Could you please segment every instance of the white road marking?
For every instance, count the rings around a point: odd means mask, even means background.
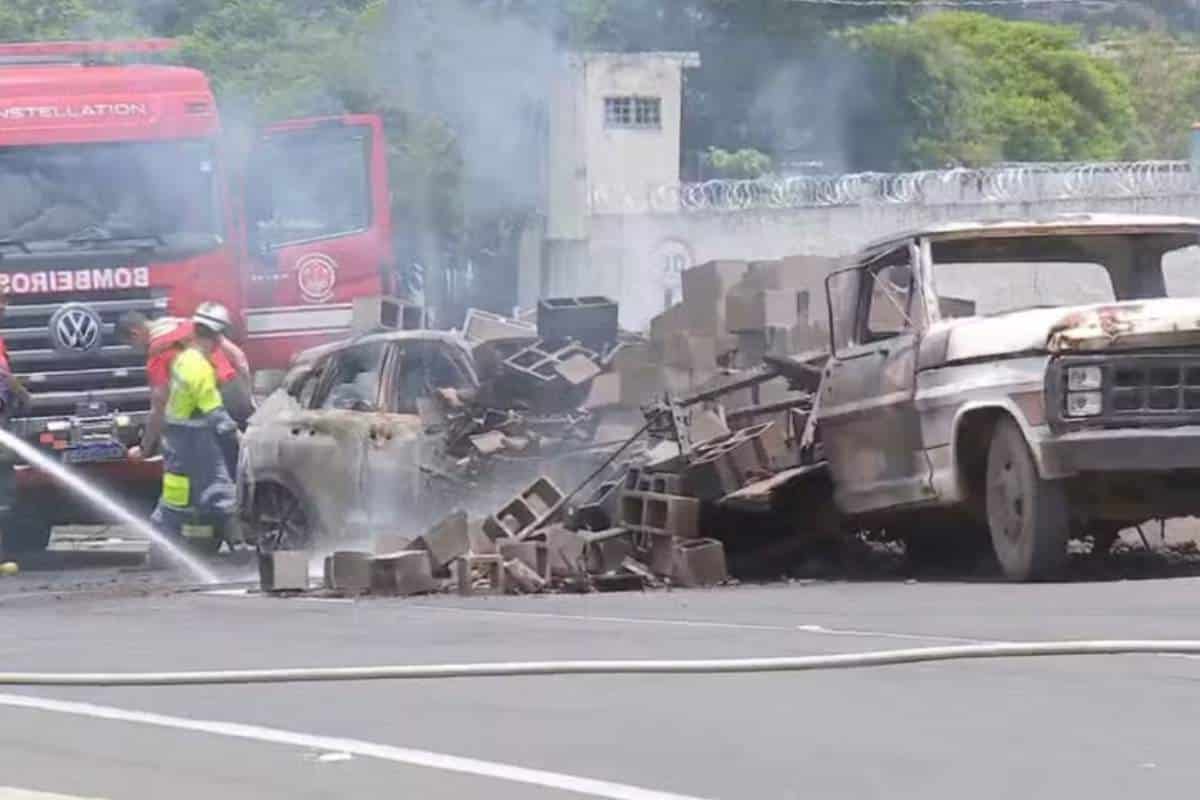
[[[331,763],[349,761],[353,759],[353,754],[342,752],[331,752],[319,755],[316,760],[323,763]]]
[[[29,790],[11,787],[0,787],[0,800],[99,800],[99,798],[86,798],[79,796],[50,793]]]
[[[32,696],[0,694],[0,705],[128,723],[147,725],[296,747],[303,749],[345,754],[532,785],[616,800],[702,800],[697,797],[653,790],[630,785],[476,759],[344,738],[322,736],[238,723],[203,720]]]
[[[798,632],[823,635],[938,641],[965,643],[995,643],[989,640],[928,634],[886,632],[878,631],[828,628],[820,625],[769,625],[750,623],[733,623],[699,620],[679,620],[656,618],[638,618],[561,614],[545,612],[530,612],[431,605],[425,604],[409,604],[414,608],[470,614],[480,614],[574,621],[584,621],[619,624],[629,624],[787,632]]]

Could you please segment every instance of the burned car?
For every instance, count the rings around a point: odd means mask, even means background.
[[[1016,581],[1049,577],[1064,563],[1070,538],[1092,537],[1096,551],[1107,550],[1121,529],[1151,519],[1200,514],[1200,270],[1196,250],[1200,220],[1137,216],[1078,215],[1042,221],[950,224],[882,241],[857,255],[854,265],[827,278],[832,351],[818,399],[820,440],[830,468],[838,510],[867,529],[887,530],[919,557],[972,539],[990,543],[1004,575]]]
[[[481,380],[475,347],[457,333],[422,330],[374,332],[306,351],[296,357],[281,387],[260,406],[243,438],[238,470],[239,508],[247,541],[264,549],[302,549],[321,543],[361,543],[390,535],[411,539],[455,508],[485,513],[542,471],[564,480],[575,479],[597,456],[588,446],[594,430],[586,413],[536,414],[504,405],[509,376],[497,362],[486,366]]]

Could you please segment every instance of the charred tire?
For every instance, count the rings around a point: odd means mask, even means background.
[[[1041,479],[1031,452],[1019,427],[1013,419],[1006,417],[996,422],[987,456],[986,500],[987,518],[994,551],[1004,576],[1011,581],[1028,581],[1052,577],[1066,562],[1069,534],[1069,518],[1067,498],[1062,484]]]
[[[26,512],[6,515],[0,522],[0,551],[9,554],[23,554],[41,552],[47,549],[50,543],[53,527],[50,521],[40,516]]]
[[[310,516],[302,500],[287,488],[277,483],[262,483],[255,487],[249,523],[250,532],[260,552],[270,552],[278,550],[304,550],[313,543],[313,528]]]

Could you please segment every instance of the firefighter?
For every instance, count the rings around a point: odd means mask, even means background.
[[[24,408],[27,404],[28,394],[22,385],[12,372],[6,346],[4,340],[0,336],[0,426],[8,430],[10,417]],[[5,450],[0,456],[0,515],[11,511],[15,502],[15,462],[10,451]],[[8,301],[0,294],[0,317]],[[1,537],[0,545],[4,544]]]
[[[220,334],[220,348],[213,362],[218,371],[219,386],[226,409],[243,431],[254,410],[251,376],[248,361],[242,350],[228,338],[233,328],[231,314],[222,304],[209,301],[198,306],[192,319],[194,324],[202,324]],[[222,360],[229,361],[227,367]]]
[[[227,440],[238,438],[237,425],[224,407],[212,358],[221,345],[221,333],[203,322],[195,322],[193,336],[171,361],[163,438],[164,471],[161,496],[151,519],[160,529],[184,538],[200,549],[215,552],[224,537],[232,543],[241,537],[232,534],[235,518],[236,493],[225,455]]]
[[[194,335],[195,318],[164,317],[151,321],[138,312],[128,312],[119,319],[116,332],[119,340],[146,352],[146,367],[148,384],[151,390],[151,405],[140,443],[129,450],[129,457],[135,461],[157,455],[165,418],[171,366],[176,356],[186,348]],[[221,345],[211,358],[217,372],[218,380],[222,386],[238,379],[241,371],[248,372],[244,356],[239,348],[222,335]],[[248,418],[253,406],[236,416]],[[218,306],[228,320],[228,312],[216,304],[201,304],[201,308],[207,305]],[[209,319],[210,327],[217,327],[216,320]]]

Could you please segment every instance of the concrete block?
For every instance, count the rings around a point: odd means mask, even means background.
[[[645,505],[644,492],[640,490],[626,490],[621,494],[620,506],[619,525],[632,530],[641,530],[645,513]]]
[[[391,533],[378,533],[373,536],[372,545],[372,551],[375,555],[397,552],[410,549],[412,541],[412,537],[393,532]]]
[[[506,580],[507,572],[499,555],[492,554],[488,555],[466,555],[455,561],[453,571],[458,594],[466,596],[478,594],[482,583],[490,592],[501,594],[506,592]]]
[[[785,290],[770,290],[751,292],[731,292],[726,296],[725,319],[726,329],[732,333],[763,330],[768,327],[780,327],[788,329],[795,325],[798,319],[797,292]],[[807,309],[807,294],[804,302]]]
[[[593,410],[620,406],[622,397],[621,385],[621,375],[615,372],[598,375],[593,379],[589,393],[583,404],[584,410]]]
[[[425,549],[429,551],[434,570],[442,569],[470,550],[470,540],[468,530],[468,518],[465,511],[459,510],[447,516],[414,541],[412,549]]]
[[[623,484],[617,481],[609,481],[600,485],[585,502],[575,511],[573,527],[592,531],[607,530],[616,523],[619,513],[621,488]]]
[[[689,371],[711,371],[716,368],[717,340],[715,336],[707,336],[690,333],[674,333],[667,337],[664,345],[663,360],[667,366]]]
[[[579,574],[584,571],[584,540],[580,535],[561,526],[551,526],[545,532],[545,541],[547,550],[550,576],[554,578],[568,578]]]
[[[597,296],[563,298],[547,298],[539,300],[537,314],[538,335],[546,341],[576,340],[591,348],[602,349],[616,341],[618,330],[618,304],[609,298]]]
[[[515,559],[525,564],[544,580],[550,578],[549,556],[546,542],[533,540],[521,541],[502,540],[497,542],[499,556],[506,564]]]
[[[677,304],[668,308],[651,319],[650,326],[650,338],[651,344],[656,351],[661,354],[667,337],[675,333],[686,332],[688,328],[686,311],[682,304]]]
[[[524,562],[518,559],[505,561],[504,566],[508,588],[521,593],[538,593],[546,587],[546,579]]]
[[[494,430],[481,434],[475,435],[468,437],[474,450],[479,454],[485,456],[494,454],[505,449],[507,440],[505,434],[498,430]]]
[[[648,491],[658,494],[679,495],[683,494],[683,480],[681,475],[666,473],[648,473],[649,485]]]
[[[634,367],[657,363],[657,358],[649,342],[639,342],[622,343],[611,352],[607,361],[612,370],[617,372]]]
[[[547,478],[541,477],[524,489],[521,494],[511,500],[495,514],[484,520],[483,532],[493,540],[509,537],[519,538],[525,532],[537,524],[547,519],[551,512],[557,513],[556,508],[565,495]]]
[[[649,538],[649,548],[648,559],[650,569],[657,575],[668,577],[672,575],[674,567],[674,554],[675,538],[659,534],[652,534]]]
[[[269,593],[305,591],[309,589],[309,569],[310,553],[306,551],[275,551],[259,555],[258,561],[261,591]]]
[[[672,575],[673,583],[685,587],[709,586],[719,584],[728,578],[724,548],[721,542],[713,539],[696,539],[688,541],[682,541],[674,543],[674,561]]]
[[[600,375],[601,369],[594,360],[581,353],[577,353],[556,364],[555,369],[559,375],[571,386],[582,386]]]
[[[623,560],[634,553],[632,536],[628,530],[621,528],[615,528],[607,531],[579,533],[585,544],[585,565],[590,574],[603,574],[618,569]]]
[[[328,590],[349,594],[360,594],[368,592],[371,588],[372,554],[358,551],[336,551],[324,559],[324,585]]]
[[[470,552],[475,555],[488,555],[497,553],[495,541],[484,532],[484,518],[469,519],[468,528],[468,537],[470,545]]]
[[[700,501],[693,498],[660,494],[646,493],[642,495],[645,509],[642,521],[642,530],[651,533],[660,533],[680,538],[694,538],[699,536]]]
[[[464,337],[473,343],[503,340],[522,339],[534,340],[538,338],[536,326],[479,309],[473,308],[467,310],[463,329]]]
[[[719,406],[718,409],[696,408],[690,414],[687,427],[690,438],[692,442],[704,441],[722,435],[729,434],[729,429]],[[668,493],[678,493],[673,491]]]
[[[433,592],[439,588],[439,583],[434,579],[430,553],[425,550],[409,550],[375,556],[372,560],[371,588],[374,593],[407,596]]]
[[[747,272],[748,265],[745,261],[717,260],[700,264],[683,271],[681,278],[683,295],[685,303],[691,302],[703,306],[716,301],[733,288]]]
[[[712,299],[704,301],[694,300],[684,302],[686,331],[694,335],[716,337],[726,332],[725,317],[725,300],[723,295],[716,295]]]

